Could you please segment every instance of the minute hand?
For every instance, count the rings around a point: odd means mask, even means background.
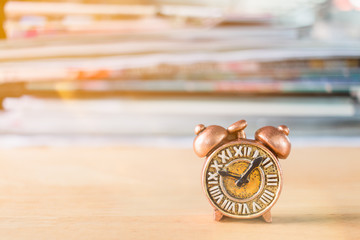
[[[256,159],[252,161],[247,169],[236,182],[235,182],[238,187],[240,187],[244,184],[249,182],[248,177],[252,171],[262,163],[263,159],[263,157],[257,157]]]

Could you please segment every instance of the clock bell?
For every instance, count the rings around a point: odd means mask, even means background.
[[[245,139],[246,135],[244,130],[247,126],[247,122],[245,120],[241,120],[236,122],[231,125],[226,129],[220,126],[216,125],[211,125],[206,127],[202,124],[198,124],[195,128],[195,134],[197,135],[193,143],[194,152],[201,158],[207,156],[217,147],[228,142],[238,139]],[[288,137],[290,131],[288,127],[284,125],[281,125],[276,128],[272,126],[266,126],[259,129],[255,132],[255,140],[261,143],[271,150],[278,158],[282,159],[286,159],[290,153],[291,149],[291,145],[290,141]]]

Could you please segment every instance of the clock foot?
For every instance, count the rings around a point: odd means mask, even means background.
[[[266,212],[266,213],[262,215],[263,220],[268,223],[271,223],[272,221],[271,211],[270,211]]]
[[[219,210],[215,209],[214,210],[214,217],[215,221],[220,221],[222,219],[223,215]]]

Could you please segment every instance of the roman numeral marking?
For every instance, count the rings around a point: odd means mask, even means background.
[[[223,165],[224,164],[218,164],[218,161],[216,160],[214,160],[213,164],[209,166],[215,168],[217,172],[220,170],[221,167],[222,169]]]
[[[209,189],[210,195],[214,198],[212,199],[217,200],[217,202],[216,200],[217,204],[219,204],[223,198],[224,197],[221,191],[220,190],[218,185],[216,186],[215,186]]]
[[[225,199],[221,206],[221,208],[225,209],[225,210],[230,206],[231,202],[230,200],[226,199]]]
[[[245,147],[239,146],[238,149],[235,145],[233,148],[235,152],[235,157],[239,156],[242,157],[250,157],[251,155],[252,148],[250,147]],[[258,150],[256,150],[253,157],[257,157],[259,153]]]
[[[239,203],[238,204],[238,214],[250,214],[249,208],[248,207],[246,203],[243,204]]]
[[[268,157],[263,161],[262,165],[266,168],[271,167],[269,166],[273,165],[273,162],[269,160],[271,159]]]
[[[232,202],[228,210],[230,212],[236,213],[235,212],[235,207],[236,209],[235,205],[235,204],[236,203]]]
[[[238,203],[238,214],[241,214],[242,210],[242,204]]]
[[[218,181],[209,181],[208,184],[218,184]]]
[[[270,186],[277,186],[278,179],[276,174],[270,174],[266,175],[267,177],[267,185]]]
[[[235,212],[235,203],[227,199],[225,199],[221,206],[221,208],[222,208],[227,211],[234,212]]]
[[[259,151],[257,150],[256,149],[253,155],[253,158],[255,158],[259,155]]]
[[[219,186],[215,186],[213,187],[212,187],[209,189],[210,193],[212,196],[216,196],[217,194],[216,193],[222,194],[221,193],[221,192],[219,188]]]
[[[242,157],[243,155],[241,151],[242,150],[242,146],[238,146],[240,147],[238,149],[235,145],[233,148],[235,152],[235,156],[234,154],[235,157],[238,156]]]
[[[232,156],[232,155],[229,149],[225,149],[227,150],[223,150],[220,155],[219,153],[218,156],[219,158],[220,156],[222,163],[226,163],[226,161],[230,159]],[[228,156],[226,154],[227,152]]]
[[[208,177],[207,181],[208,179],[208,181],[213,180],[217,181],[218,179],[217,175],[218,177],[218,173],[216,172],[214,173],[208,172],[209,177]]]
[[[222,193],[221,195],[219,195],[215,197],[213,197],[215,201],[216,200],[217,200],[217,204],[219,204],[224,196]]]
[[[251,147],[244,147],[243,150],[243,156],[245,157],[249,157],[252,149]]]
[[[266,189],[260,198],[260,202],[261,200],[265,205],[266,203],[266,205],[272,201],[275,195],[275,194],[267,190]]]
[[[243,209],[242,214],[250,214],[249,208],[248,207],[246,203],[243,204]]]
[[[231,157],[232,159],[232,154],[229,148],[227,148],[226,151],[230,159]]]
[[[253,212],[256,212],[262,208],[255,202],[253,202]]]

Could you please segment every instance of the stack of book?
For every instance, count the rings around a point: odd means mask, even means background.
[[[103,3],[91,4],[65,2],[9,2],[7,6],[9,38],[19,38],[15,41],[0,43],[0,83],[25,83],[24,93],[69,91],[95,93],[130,93],[231,94],[339,94],[349,95],[360,88],[360,44],[356,42],[331,42],[324,43],[309,39],[306,35],[311,29],[311,23],[280,24],[279,16],[262,13],[244,14],[226,12],[224,7],[198,6],[187,5],[141,4],[124,5]]]

